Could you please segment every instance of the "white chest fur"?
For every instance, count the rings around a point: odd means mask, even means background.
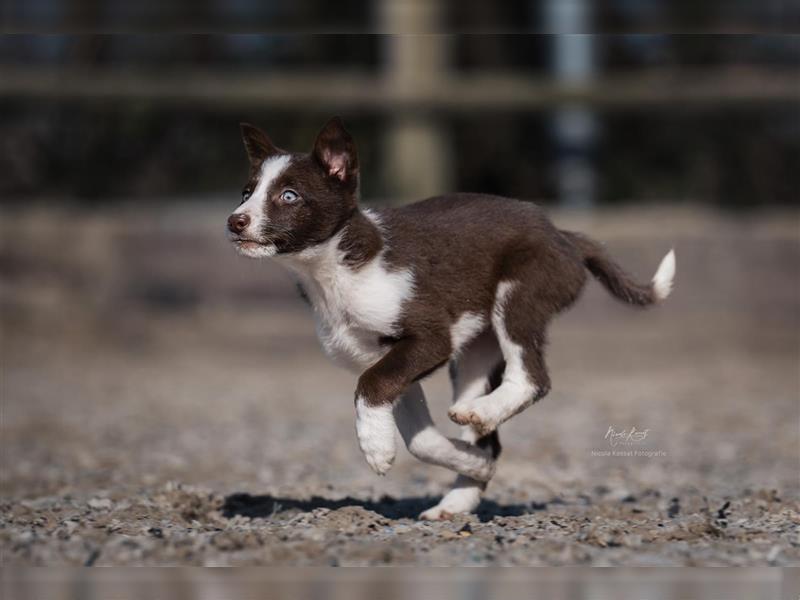
[[[405,303],[413,294],[413,274],[408,270],[388,270],[382,252],[357,270],[343,263],[341,253],[338,249],[340,234],[324,244],[302,252],[288,260],[288,264],[304,288],[314,308],[318,336],[326,353],[333,359],[351,369],[362,370],[378,361],[387,349],[378,342],[380,337],[394,335]]]

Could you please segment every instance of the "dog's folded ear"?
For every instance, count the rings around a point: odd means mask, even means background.
[[[350,134],[346,130],[341,119],[337,116],[330,119],[320,131],[314,144],[313,155],[328,175],[347,185],[356,184],[358,177],[358,162],[355,142]]]
[[[266,134],[259,128],[248,123],[240,123],[242,137],[251,165],[255,167],[259,166],[265,160],[271,156],[281,153],[281,150],[274,146]]]

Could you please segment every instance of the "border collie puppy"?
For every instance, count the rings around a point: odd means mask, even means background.
[[[240,254],[253,258],[273,258],[288,267],[314,309],[318,336],[327,355],[359,373],[355,396],[356,430],[359,444],[369,466],[381,476],[389,470],[395,458],[396,427],[412,455],[425,462],[455,471],[458,475],[452,490],[434,507],[419,515],[424,519],[445,519],[456,513],[473,511],[493,474],[500,449],[497,427],[547,394],[551,386],[544,355],[548,322],[577,299],[590,272],[615,298],[641,308],[664,300],[670,293],[675,270],[674,252],[666,254],[650,284],[638,284],[613,262],[601,245],[581,234],[557,229],[538,206],[528,202],[480,194],[446,194],[401,207],[376,210],[359,208],[359,168],[356,145],[337,116],[321,129],[310,153],[291,153],[275,147],[263,131],[247,123],[240,126],[251,169],[239,206],[228,219],[229,238]],[[449,417],[465,428],[461,439],[447,438],[434,427],[419,380],[448,363],[454,392]]]

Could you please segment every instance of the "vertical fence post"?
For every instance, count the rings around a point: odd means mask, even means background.
[[[556,172],[559,201],[562,206],[573,208],[587,208],[595,205],[596,179],[591,157],[596,131],[596,119],[590,108],[583,104],[571,103],[557,108],[552,116],[552,123],[558,160]],[[546,31],[552,33],[553,53],[552,64],[553,74],[560,86],[575,87],[590,85],[595,67],[593,37],[585,33],[590,29],[590,6],[588,0],[547,0],[544,4],[544,23]]]
[[[383,179],[386,191],[392,201],[407,201],[449,191],[451,183],[451,166],[450,147],[446,128],[430,110],[412,100],[423,89],[437,88],[446,71],[448,37],[438,34],[442,9],[437,2],[397,0],[382,0],[379,11],[379,29],[390,34],[384,37],[384,84],[388,86],[394,96],[408,99],[411,103],[388,117],[384,142]]]

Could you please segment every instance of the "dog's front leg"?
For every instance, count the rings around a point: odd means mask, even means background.
[[[378,475],[383,475],[390,469],[395,457],[395,422],[393,414],[393,405],[410,384],[447,361],[451,352],[449,335],[437,336],[429,334],[424,337],[406,337],[396,342],[393,346],[380,360],[360,376],[355,395],[356,415],[356,427],[359,444],[368,464]]]

